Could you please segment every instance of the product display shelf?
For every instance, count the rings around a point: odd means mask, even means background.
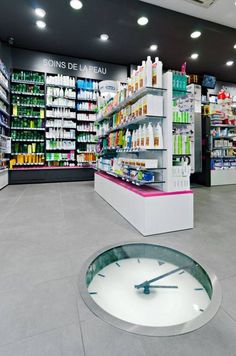
[[[11,91],[11,94],[15,95],[30,96],[35,96],[44,97],[45,95],[44,93],[40,93],[26,92],[15,91]]]
[[[75,90],[75,85],[70,85],[56,84],[46,83],[46,87],[61,88],[67,89],[71,89]]]
[[[204,158],[203,163],[203,172],[198,178],[203,185],[210,186],[236,184],[236,116],[233,109],[232,111],[232,106],[229,102],[225,103],[222,100],[222,103],[213,103],[209,102],[207,106],[203,105],[202,108],[203,144],[203,154]],[[215,113],[217,109],[217,119]]]
[[[10,91],[10,90],[8,86],[7,87],[1,79],[0,81],[0,85],[8,94]]]
[[[0,100],[5,104],[9,106],[9,100],[8,102],[7,98],[4,97],[0,91]]]
[[[18,80],[12,79],[11,81],[12,83],[21,84],[34,85],[43,86],[46,84],[43,82],[34,81],[26,80]]]
[[[66,109],[75,110],[75,106],[71,107],[73,106],[61,105],[55,105],[47,104],[47,107],[50,108],[57,108]]]
[[[44,165],[45,155],[45,83],[45,73],[30,71],[25,71],[14,69],[12,73],[11,82],[11,105],[12,109],[11,122],[11,135],[12,149],[10,165],[12,171],[16,167],[25,167],[25,169],[32,166],[40,167]]]
[[[11,116],[10,115],[8,112],[0,107],[0,114],[2,114],[7,117]],[[0,99],[1,101],[1,97]]]
[[[12,118],[17,118],[22,119],[26,118],[27,119],[37,119],[35,120],[39,119],[43,119],[42,117],[38,116],[24,115],[11,115]]]
[[[68,130],[76,132],[76,127],[70,127],[64,126],[64,121],[67,120],[74,122],[76,121],[76,96],[75,77],[59,75],[47,74],[46,77],[46,105],[47,109],[46,114],[46,123],[45,127],[46,133],[46,161],[48,166],[57,166],[58,162],[64,163],[62,167],[67,167],[66,164],[70,162],[74,165],[75,161],[74,159],[76,146],[72,145],[71,147],[63,145],[62,142],[76,142],[76,137],[62,137],[67,136]],[[67,154],[66,152],[70,152],[68,154],[74,156],[65,159],[59,156]],[[50,123],[54,120],[60,120],[61,125],[60,126],[57,121],[54,125]]]
[[[87,135],[91,134],[96,136],[97,131],[95,125],[97,117],[97,110],[99,90],[99,81],[88,79],[77,78],[76,87],[76,97],[77,119],[77,165],[82,167],[87,166],[90,168],[94,168],[91,166],[94,162],[95,158],[95,142],[84,137],[85,142],[79,139],[81,135]],[[94,148],[93,151],[88,152],[88,147],[86,146],[94,144]]]
[[[98,119],[97,121],[98,123],[102,121],[110,118],[114,114],[120,111],[126,107],[127,105],[131,105],[138,101],[138,100],[143,98],[146,95],[150,94],[159,96],[164,94],[163,93],[167,90],[163,88],[145,87],[144,87],[133,94],[114,107],[108,112],[104,114],[98,115]]]
[[[104,145],[107,139],[103,138],[101,154],[103,158],[98,161],[98,171],[95,175],[95,191],[134,226],[137,230],[141,232],[144,236],[166,232],[193,228],[193,196],[192,192],[189,188],[189,174],[185,179],[185,185],[181,185],[182,181],[182,175],[179,179],[179,186],[176,184],[177,180],[173,173],[173,124],[172,120],[173,116],[173,76],[172,72],[166,72],[162,78],[164,89],[156,88],[143,88],[106,113],[102,112],[99,116],[98,123],[106,119],[112,118],[113,122],[117,119],[112,116],[130,104],[138,106],[137,101],[143,98],[146,94],[155,95],[156,101],[152,97],[154,107],[160,106],[163,101],[163,114],[157,118],[153,119],[154,123],[161,126],[163,134],[163,144],[157,149],[158,145],[162,142],[160,131],[155,132],[157,126],[148,125],[153,128],[154,142],[157,137],[156,149],[130,147],[129,140],[130,135],[132,143],[135,127],[133,129],[126,123],[119,128],[124,131],[125,143],[119,144],[114,146],[110,145],[111,139],[109,134],[108,140],[108,144]],[[145,126],[145,119],[141,119],[142,124],[141,128]],[[120,131],[116,131],[110,135],[119,134]],[[120,171],[115,167],[123,167]],[[132,131],[132,133],[128,135],[127,131]],[[148,133],[149,141],[151,133]],[[137,164],[142,165],[137,168]],[[115,161],[118,165],[114,166]]]
[[[12,130],[22,130],[37,131],[45,131],[45,128],[42,127],[40,128],[23,127],[11,127]]]
[[[138,186],[154,184],[161,184],[166,183],[163,181],[145,181],[139,180],[141,181],[131,179],[130,177],[124,175],[120,175],[116,173],[108,171],[102,171],[109,175],[113,176],[117,178],[120,178],[125,181],[133,184]]]
[[[33,139],[11,139],[12,142],[44,142],[44,139],[35,139],[31,138]]]
[[[166,116],[159,116],[143,115],[145,116],[140,116],[132,118],[127,122],[123,124],[117,126],[108,130],[109,131],[105,134],[103,135],[109,135],[109,133],[128,128],[130,129],[134,128],[138,125],[143,124],[154,123],[161,120],[166,118]]]
[[[10,117],[9,110],[10,112],[9,93],[9,76],[6,68],[4,64],[0,58],[0,190],[5,187],[8,183],[8,172],[9,168],[8,167],[11,141],[10,136]]]

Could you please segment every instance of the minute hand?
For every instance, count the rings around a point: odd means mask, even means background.
[[[151,284],[152,283],[164,278],[173,274],[179,271],[190,267],[190,265],[185,266],[179,267],[171,271],[157,277],[150,280],[144,282],[138,285],[135,285],[135,288],[139,289]]]

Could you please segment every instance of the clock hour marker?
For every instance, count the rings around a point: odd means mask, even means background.
[[[164,263],[165,265],[165,262],[159,261],[158,262],[159,266],[163,265]]]
[[[95,295],[99,293],[96,292],[89,292],[90,295]]]
[[[203,309],[199,309],[199,311],[204,312],[204,310]]]
[[[117,261],[116,264],[118,267],[121,267],[119,263]]]
[[[105,275],[98,273],[98,276],[105,278]]]
[[[178,274],[181,275],[185,273],[185,271],[182,271]]]
[[[140,259],[138,257],[138,263],[140,263]]]
[[[205,289],[201,288],[196,288],[193,290],[198,291],[203,291]]]

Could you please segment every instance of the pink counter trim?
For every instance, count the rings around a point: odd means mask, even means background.
[[[77,166],[73,167],[72,165],[72,167],[66,166],[65,167],[61,166],[55,167],[57,166],[53,167],[54,166],[49,167],[47,166],[33,167],[27,166],[29,167],[16,167],[12,169],[13,171],[24,170],[46,170],[50,169],[48,170],[63,169],[85,169],[83,168],[89,169],[87,168],[91,169],[95,169],[93,167],[89,166],[85,167],[87,166],[81,167]]]
[[[129,190],[136,194],[137,194],[145,198],[151,197],[164,196],[172,195],[189,194],[193,194],[192,190],[181,191],[173,192],[163,192],[147,186],[143,186],[141,187],[133,185],[130,183],[124,181],[119,178],[114,177],[101,172],[96,172],[95,174],[100,176],[110,181],[123,187],[124,188]]]

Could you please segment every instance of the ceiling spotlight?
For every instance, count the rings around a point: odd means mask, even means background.
[[[44,18],[46,14],[46,11],[44,9],[40,8],[36,8],[35,11],[36,16],[41,17],[39,18]]]
[[[195,60],[199,57],[199,54],[195,53],[191,55],[191,58]]]
[[[236,43],[234,46],[234,49],[236,49]]]
[[[227,61],[226,64],[228,66],[232,66],[234,63],[234,61],[230,60],[232,61]]]
[[[36,21],[36,24],[38,28],[43,29],[46,27],[46,23],[43,21],[40,20]]]
[[[149,21],[147,17],[140,17],[137,21],[138,24],[142,26],[145,26]]]
[[[154,44],[150,46],[150,50],[152,51],[156,51],[158,48],[158,46]]]
[[[100,38],[102,41],[107,41],[109,38],[110,37],[106,34],[102,34],[101,33]]]
[[[195,39],[200,37],[201,36],[201,32],[199,31],[193,31],[195,32],[191,33],[190,37],[191,35],[191,38]]]
[[[83,3],[79,0],[70,0],[70,5],[73,9],[78,10],[82,8],[83,7]]]

